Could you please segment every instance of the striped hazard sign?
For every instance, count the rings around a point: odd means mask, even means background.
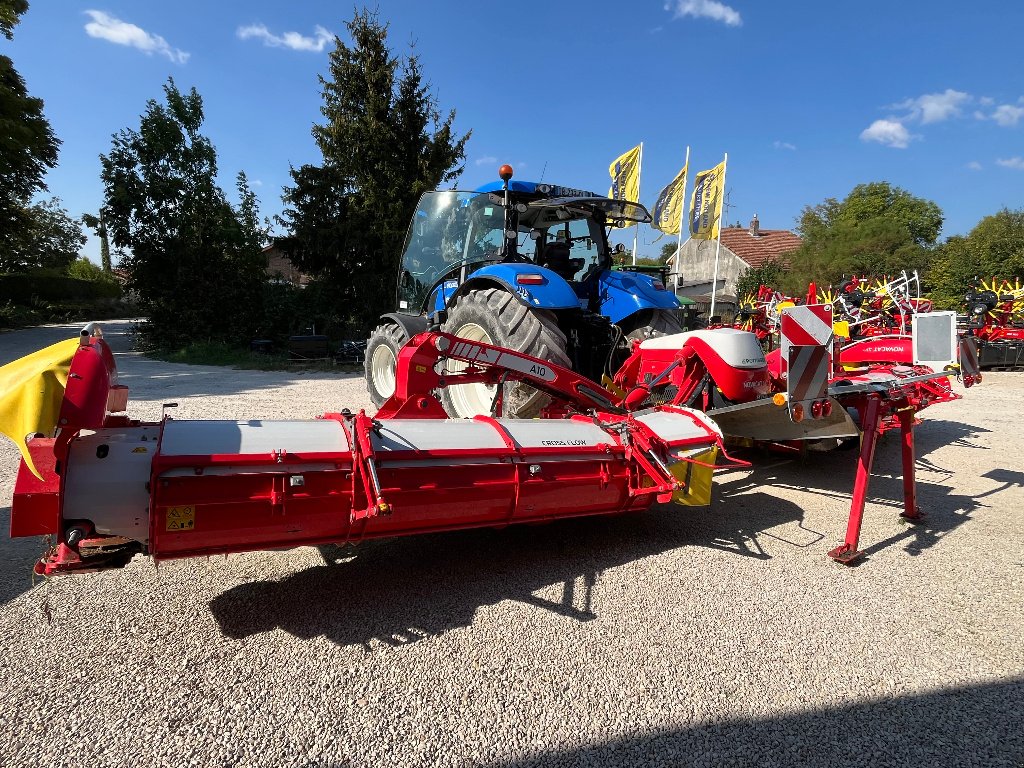
[[[786,308],[781,312],[780,334],[781,360],[784,367],[784,375],[788,370],[789,346],[825,346],[830,352],[833,338],[832,315],[832,305],[802,305]]]
[[[976,342],[973,336],[963,336],[960,341],[959,355],[959,359],[962,375],[974,377],[980,372],[980,368]]]
[[[827,397],[830,369],[829,346],[800,346],[792,345],[788,352],[789,375],[787,379],[787,391],[790,410],[797,402],[802,404],[822,399]]]
[[[826,406],[828,395],[828,387],[832,364],[831,360],[833,335],[831,305],[800,305],[783,310],[780,324],[781,350],[781,360],[786,380],[788,406],[791,417],[798,422],[806,414],[815,419],[830,412],[831,406]]]

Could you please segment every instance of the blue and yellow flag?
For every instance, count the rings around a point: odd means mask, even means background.
[[[665,234],[673,235],[680,233],[688,167],[686,164],[673,180],[660,192],[653,209],[653,220],[651,226]]]
[[[633,202],[639,202],[640,160],[641,146],[639,145],[614,160],[609,169],[612,183],[608,193],[608,197],[617,200]]]
[[[690,236],[695,239],[713,240],[718,238],[724,198],[725,161],[711,169],[699,172],[695,175],[695,184],[691,203],[690,218]]]

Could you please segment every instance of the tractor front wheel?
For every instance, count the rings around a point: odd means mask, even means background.
[[[396,366],[398,353],[409,338],[403,328],[396,323],[385,323],[374,329],[367,344],[364,366],[366,383],[372,402],[378,408],[394,394],[396,382]]]
[[[571,367],[566,350],[566,336],[558,326],[555,315],[551,311],[530,309],[507,291],[497,288],[472,291],[458,298],[442,330],[461,338],[507,348],[566,367]],[[441,400],[448,414],[455,418],[470,418],[476,415],[489,414],[496,390],[482,383],[444,387],[441,392]],[[503,416],[514,418],[533,418],[549,401],[549,397],[524,383],[507,384],[503,396]],[[464,370],[468,364],[449,360],[446,367],[452,372]]]

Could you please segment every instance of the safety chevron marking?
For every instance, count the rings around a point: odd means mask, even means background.
[[[788,351],[789,373],[787,381],[788,400],[791,406],[796,403],[822,399],[827,396],[830,369],[829,358],[829,347],[820,345],[810,346],[802,346],[791,345]]]
[[[977,376],[980,371],[976,342],[973,337],[967,336],[961,337],[960,348],[960,359],[961,373],[964,375]]]
[[[830,353],[833,334],[831,305],[823,304],[821,305],[799,305],[784,309],[781,314],[780,330],[781,362],[788,372],[789,350],[790,346],[822,346]]]

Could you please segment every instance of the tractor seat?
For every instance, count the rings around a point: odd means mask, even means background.
[[[547,243],[542,251],[540,265],[550,269],[564,279],[571,280],[579,267],[573,264],[574,260],[570,258],[571,248],[567,242],[557,240]]]

